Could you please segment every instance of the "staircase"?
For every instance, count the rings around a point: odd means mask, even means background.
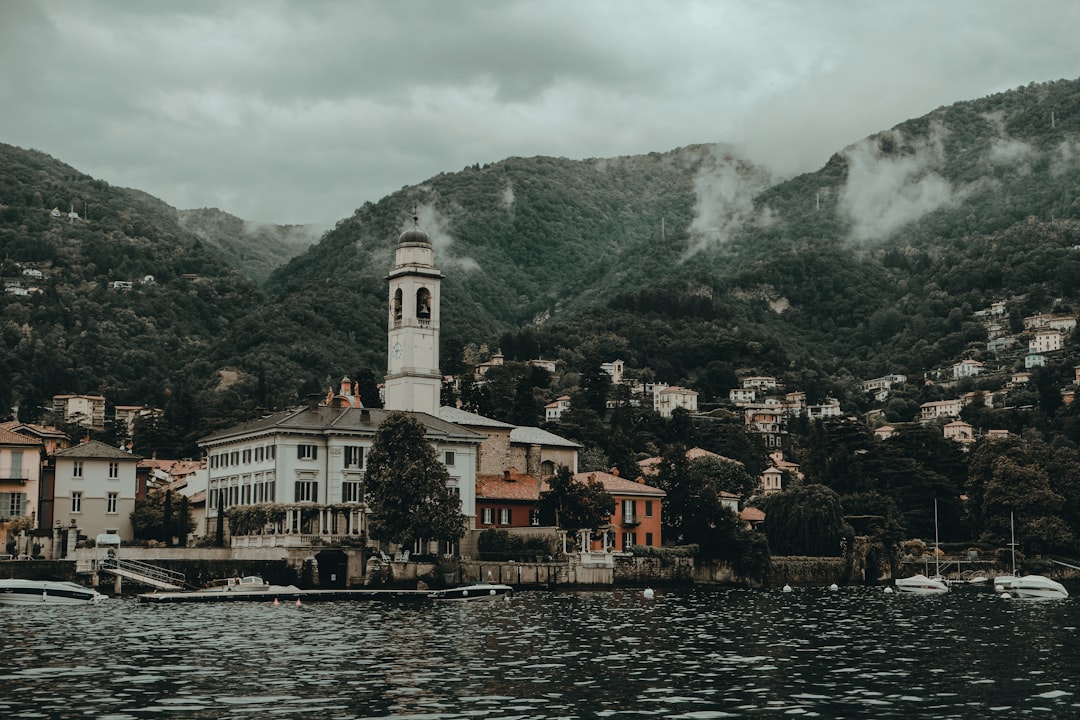
[[[116,576],[160,590],[184,590],[186,577],[181,573],[168,570],[151,564],[133,560],[115,559],[107,559],[100,562],[98,566],[99,571],[112,574]]]

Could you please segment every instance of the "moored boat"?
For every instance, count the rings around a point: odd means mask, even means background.
[[[212,582],[207,588],[177,591],[157,591],[150,593],[144,593],[137,596],[138,602],[155,602],[159,603],[255,600],[290,600],[297,599],[305,592],[293,585],[284,586],[267,583],[261,576],[251,576],[223,578]]]
[[[97,590],[66,581],[50,581],[19,579],[0,579],[0,605],[59,604],[71,605],[78,604],[94,604],[107,598]]]
[[[909,577],[895,579],[895,585],[897,590],[904,593],[920,595],[934,595],[946,593],[949,591],[948,584],[941,578],[934,578],[928,577],[922,574],[917,574]]]
[[[1026,575],[1014,579],[1008,592],[1015,597],[1030,599],[1067,599],[1069,595],[1065,587],[1060,583],[1041,575]]]
[[[503,596],[508,597],[512,594],[513,590],[511,586],[484,582],[432,591],[427,597],[434,600],[459,600],[464,601],[486,599]]]

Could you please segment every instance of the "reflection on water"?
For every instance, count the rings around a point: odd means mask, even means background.
[[[1005,601],[986,589],[962,589],[943,596],[913,597],[860,588],[793,592],[696,589],[661,591],[650,601],[638,590],[520,593],[511,600],[453,603],[357,601],[274,606],[267,604],[144,605],[114,599],[95,607],[0,607],[3,653],[0,668],[0,717],[126,719],[162,715],[178,718],[564,718],[627,715],[698,719],[781,715],[832,718],[1080,717],[1080,604],[1076,591],[1068,601],[1041,602]]]

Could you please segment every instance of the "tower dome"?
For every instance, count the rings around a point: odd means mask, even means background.
[[[417,216],[413,215],[413,226],[401,233],[398,239],[398,246],[409,245],[420,245],[431,246],[430,238],[427,233],[420,229]]]

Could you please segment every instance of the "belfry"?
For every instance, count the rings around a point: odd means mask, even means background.
[[[389,410],[423,412],[438,417],[441,400],[442,377],[439,367],[440,287],[443,275],[434,265],[433,249],[429,235],[419,228],[418,219],[414,214],[413,225],[399,236],[395,253],[395,263],[389,274],[388,360],[385,381],[384,407]]]

